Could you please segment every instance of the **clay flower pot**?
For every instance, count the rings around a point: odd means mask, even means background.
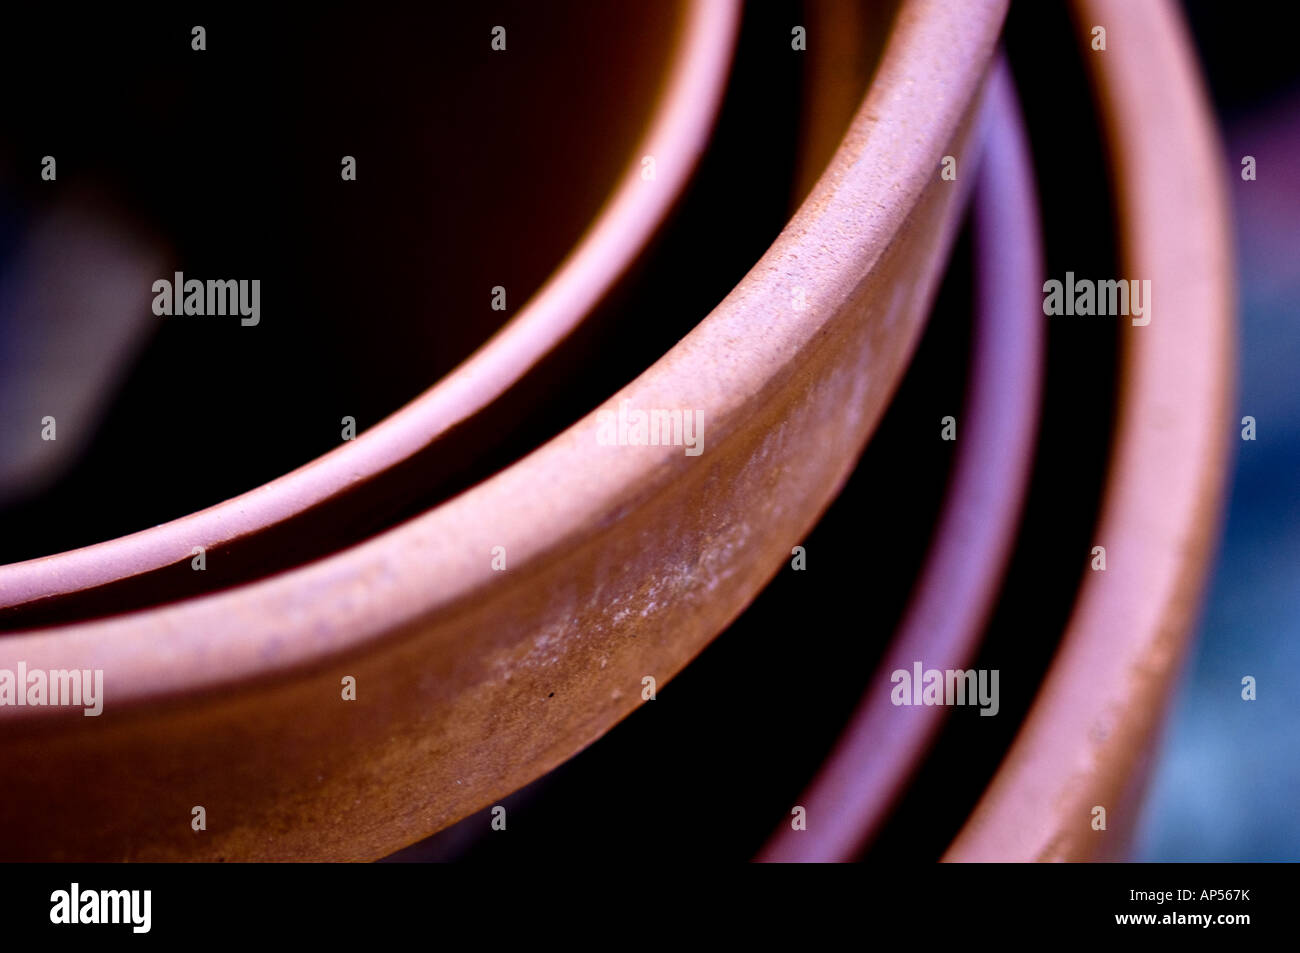
[[[627,161],[624,176],[594,222],[554,274],[516,316],[460,366],[402,409],[325,455],[265,485],[185,517],[106,542],[0,567],[0,626],[11,629],[136,608],[242,581],[333,550],[370,532],[438,478],[441,464],[478,446],[472,435],[493,428],[495,408],[539,374],[539,364],[566,340],[638,258],[677,202],[707,142],[722,98],[738,30],[740,6],[730,0],[697,0],[680,4],[678,42],[653,111],[646,116],[643,140]],[[206,550],[207,572],[191,572],[189,564],[196,545]],[[654,179],[643,177],[643,157],[655,157]]]
[[[648,686],[671,678],[755,596],[837,492],[885,407],[913,351],[964,204],[967,177],[945,182],[938,174],[944,155],[973,170],[981,92],[1006,7],[998,0],[960,4],[915,0],[901,7],[869,92],[828,169],[775,243],[725,300],[688,336],[627,387],[534,453],[446,503],[350,549],[255,583],[114,618],[0,637],[0,667],[103,669],[104,712],[93,719],[58,708],[0,708],[0,753],[9,779],[0,819],[7,856],[97,859],[363,859],[383,856],[489,804],[575,754],[638,706]],[[649,446],[601,441],[601,427],[623,408],[695,415],[698,455],[679,442]],[[190,810],[202,805],[208,829],[196,837]]]

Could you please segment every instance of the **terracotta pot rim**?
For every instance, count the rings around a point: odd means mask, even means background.
[[[740,0],[688,0],[682,12],[677,45],[646,131],[617,186],[581,239],[544,285],[517,314],[459,366],[412,401],[341,446],[269,482],[230,499],[160,525],[89,546],[0,566],[0,610],[91,590],[130,577],[157,572],[187,561],[195,545],[215,549],[299,516],[414,456],[469,420],[518,383],[583,321],[634,261],[679,198],[707,144],[722,99],[739,30]],[[656,176],[652,183],[641,179],[641,157],[656,155]]]

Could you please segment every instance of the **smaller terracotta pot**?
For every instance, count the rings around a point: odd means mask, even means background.
[[[404,408],[329,453],[268,484],[188,516],[101,544],[0,567],[0,627],[14,629],[128,610],[230,585],[308,560],[349,543],[403,512],[404,503],[426,491],[453,461],[472,455],[482,442],[474,435],[490,429],[513,406],[513,392],[537,389],[530,376],[614,287],[662,224],[682,192],[706,144],[721,100],[738,32],[740,8],[734,0],[696,0],[682,5],[679,45],[641,143],[629,160],[623,179],[577,247],[522,311],[457,369]],[[196,545],[206,549],[206,572],[192,572],[189,564]],[[642,157],[656,157],[654,180],[642,178]]]

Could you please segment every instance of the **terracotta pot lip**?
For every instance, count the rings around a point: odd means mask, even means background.
[[[739,30],[740,0],[690,0],[681,14],[678,42],[646,131],[617,186],[582,237],[545,284],[518,313],[462,363],[418,397],[339,447],[261,486],[217,504],[157,526],[103,542],[0,567],[0,609],[93,589],[126,578],[157,571],[188,560],[196,544],[210,549],[248,537],[309,510],[415,455],[506,393],[580,324],[631,265],[680,197],[709,140],[727,82]],[[641,179],[641,158],[656,156],[656,176],[650,183]]]
[[[83,667],[111,661],[117,705],[183,695],[318,665],[412,630],[412,625],[462,610],[503,580],[488,567],[492,546],[508,545],[512,575],[543,565],[549,554],[595,544],[627,511],[649,505],[691,466],[709,466],[709,454],[687,457],[680,447],[599,447],[595,411],[522,460],[421,516],[338,554],[251,584],[120,617],[15,634],[0,640],[4,659],[26,659],[30,666]],[[820,333],[850,293],[872,279],[876,264],[908,222],[977,96],[1005,14],[1006,0],[988,0],[956,5],[937,0],[909,0],[900,11],[882,63],[834,161],[771,248],[720,305],[674,348],[600,409],[614,409],[624,399],[639,408],[702,408],[711,445],[724,443],[797,372],[801,357],[819,346]],[[925,292],[896,284],[886,324],[901,311],[904,299]],[[0,719],[60,717],[46,709],[6,708]],[[797,287],[816,290],[802,311],[790,304]],[[512,527],[512,538],[501,539],[501,527]]]
[[[1081,44],[1094,23],[1105,23],[1115,41],[1106,52],[1091,54],[1090,64],[1116,180],[1124,278],[1150,279],[1154,303],[1147,326],[1123,326],[1118,421],[1095,543],[1106,547],[1107,571],[1086,572],[1058,653],[1014,742],[981,800],[944,858],[955,861],[1082,860],[1108,850],[1107,834],[1090,826],[1097,804],[1112,812],[1111,827],[1132,828],[1122,807],[1151,741],[1193,624],[1222,512],[1230,450],[1235,296],[1226,178],[1209,102],[1198,75],[1196,55],[1180,13],[1165,0],[1136,4],[1110,0],[1082,0],[1074,5]]]

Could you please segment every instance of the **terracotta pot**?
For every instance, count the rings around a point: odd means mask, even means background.
[[[1080,44],[1087,46],[1094,24],[1107,27],[1108,50],[1088,56],[1114,169],[1124,277],[1151,280],[1152,307],[1149,325],[1122,325],[1122,368],[1110,471],[1095,539],[1106,551],[1106,570],[1087,572],[1056,658],[1013,745],[979,804],[945,857],[957,861],[1087,860],[1122,856],[1147,768],[1147,758],[1195,619],[1222,513],[1232,422],[1234,299],[1228,204],[1215,128],[1188,33],[1174,4],[1160,0],[1135,4],[1112,0],[1081,0],[1075,7]],[[1105,809],[1105,830],[1094,827],[1097,807]]]
[[[429,490],[453,461],[474,455],[505,414],[523,413],[514,394],[535,387],[539,366],[608,295],[660,227],[681,194],[707,142],[721,99],[738,31],[739,5],[731,0],[698,0],[681,5],[679,42],[654,113],[646,116],[644,139],[629,160],[621,182],[582,239],[547,283],[507,325],[454,371],[408,405],[331,452],[268,484],[183,518],[96,545],[0,567],[0,626],[11,629],[127,610],[225,586],[303,562],[356,540],[401,512],[405,502]],[[194,573],[189,563],[195,546],[205,547],[207,570]],[[642,157],[656,157],[654,180],[643,179]]]
[[[703,453],[690,456],[683,446],[602,445],[599,409],[517,464],[430,512],[336,555],[251,585],[122,617],[0,638],[0,667],[104,669],[104,713],[95,719],[55,708],[1,708],[0,752],[9,777],[0,823],[8,856],[101,859],[374,858],[409,844],[530,781],[587,745],[641,703],[649,676],[662,685],[752,600],[836,493],[889,399],[915,344],[959,217],[966,187],[938,177],[943,155],[969,162],[980,91],[1006,7],[998,0],[958,5],[914,0],[901,8],[877,75],[833,163],[769,252],[699,327],[601,409],[702,411]],[[191,830],[191,808],[206,807],[207,831]],[[355,679],[356,701],[340,698],[344,679]]]

